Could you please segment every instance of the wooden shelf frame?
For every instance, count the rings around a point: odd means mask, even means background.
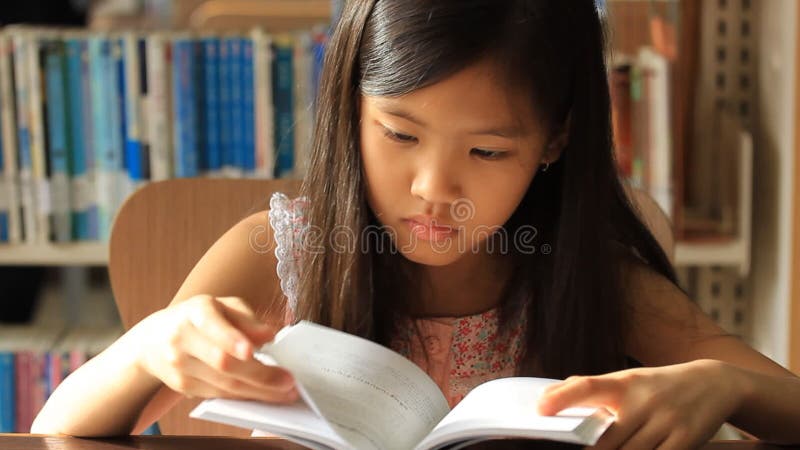
[[[739,135],[738,158],[738,165],[737,234],[733,239],[727,242],[719,243],[677,242],[675,254],[675,264],[680,267],[697,266],[735,266],[742,277],[746,277],[750,273],[751,257],[752,225],[753,206],[752,199],[753,173],[753,138],[750,132],[741,129],[737,131]]]
[[[794,116],[794,163],[793,168],[794,180],[792,192],[793,207],[792,220],[792,248],[790,258],[790,275],[792,279],[790,287],[789,310],[789,368],[796,374],[800,373],[800,70],[796,67],[800,62],[800,29],[798,29],[795,45]],[[796,12],[796,23],[800,25],[800,6]]]
[[[0,265],[43,266],[105,266],[108,262],[108,247],[106,243],[98,242],[77,242],[60,244],[55,243],[39,244],[0,244]]]

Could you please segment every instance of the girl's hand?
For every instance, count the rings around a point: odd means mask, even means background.
[[[171,389],[188,397],[252,399],[276,403],[283,403],[295,401],[297,396],[292,377],[285,369],[265,365],[252,357],[253,349],[272,339],[280,327],[257,321],[253,312],[245,302],[235,297],[217,297],[199,295],[154,313],[144,319],[129,331],[131,341],[136,343],[136,358],[139,366],[146,372],[159,379]]]
[[[606,407],[618,416],[615,422],[591,449],[687,449],[699,447],[708,441],[720,427],[738,408],[742,396],[735,367],[716,360],[698,360],[682,364],[660,367],[630,369],[598,376],[572,376],[562,382],[547,387],[539,401],[539,412],[544,415],[552,415],[568,407],[575,406]]]

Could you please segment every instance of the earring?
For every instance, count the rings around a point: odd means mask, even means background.
[[[542,172],[546,172],[549,168],[551,163],[547,162],[545,163],[544,163],[542,168],[541,169]]]

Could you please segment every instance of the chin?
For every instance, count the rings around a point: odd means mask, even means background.
[[[401,253],[406,259],[415,263],[430,266],[446,266],[456,261],[460,255],[452,255],[454,256],[431,253],[427,253],[416,250],[411,252]]]
[[[445,266],[451,264],[461,258],[463,255],[459,249],[457,243],[453,242],[448,248],[428,241],[419,241],[415,242],[407,241],[398,247],[399,253],[409,260],[416,263],[431,266]]]

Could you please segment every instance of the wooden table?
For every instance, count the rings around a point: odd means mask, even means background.
[[[0,449],[5,450],[121,450],[130,449],[153,450],[215,450],[219,449],[254,450],[300,450],[304,448],[296,444],[275,438],[235,438],[184,436],[137,436],[109,439],[88,439],[41,435],[11,434],[0,434]],[[792,448],[750,441],[715,441],[706,445],[703,450],[774,450]],[[576,446],[553,445],[549,443],[529,441],[520,446],[521,441],[515,441],[513,448],[537,449],[564,448],[581,448]],[[501,441],[487,442],[491,445],[478,445],[470,448],[512,448]]]

